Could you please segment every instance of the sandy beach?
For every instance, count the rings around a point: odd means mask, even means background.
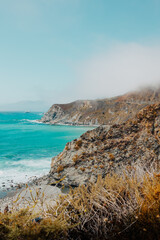
[[[33,207],[33,211],[36,212],[43,210],[45,210],[50,206],[55,204],[58,197],[60,195],[64,194],[59,187],[47,185],[46,181],[44,181],[40,180],[38,184],[33,184],[35,183],[30,184],[26,184],[22,189],[17,189],[11,192],[8,192],[7,196],[1,199],[0,200],[0,212],[4,212],[6,208],[8,210],[6,211],[19,210],[28,206],[32,209]]]

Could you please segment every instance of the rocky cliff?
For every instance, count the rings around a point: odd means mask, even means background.
[[[95,100],[91,100],[77,101],[67,104],[54,104],[49,110],[42,118],[40,121],[44,123],[53,124],[58,124],[81,125],[108,125],[117,124],[127,120],[135,115],[139,111],[147,105],[156,103],[156,102],[160,101],[160,89],[147,89],[140,92],[137,92],[126,94],[125,95],[109,99]]]
[[[143,109],[134,117],[120,124],[115,124],[110,127],[102,126],[87,132],[78,139],[66,144],[66,146],[62,153],[52,159],[51,169],[49,181],[51,183],[55,183],[60,180],[60,185],[66,185],[77,186],[80,184],[85,184],[90,181],[95,182],[99,174],[103,176],[112,171],[118,171],[125,166],[132,166],[136,163],[141,163],[144,167],[153,164],[159,164],[160,158],[160,104],[156,104],[150,105]]]

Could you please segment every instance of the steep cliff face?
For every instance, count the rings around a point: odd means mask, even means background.
[[[108,125],[117,124],[127,120],[135,115],[139,111],[147,105],[156,103],[156,102],[160,101],[160,89],[155,90],[151,89],[147,89],[140,92],[137,92],[126,94],[125,95],[109,99],[95,100],[77,101],[67,104],[54,104],[44,116],[42,117],[41,122],[51,124],[59,124],[80,125]]]
[[[115,124],[110,127],[102,126],[87,132],[78,139],[66,144],[66,146],[62,153],[52,159],[50,178],[50,183],[52,183],[61,180],[60,184],[65,185],[77,186],[80,184],[85,184],[90,181],[95,182],[99,174],[103,176],[112,171],[118,171],[125,166],[134,166],[135,163],[141,163],[144,167],[153,164],[159,164],[160,160],[160,104],[153,104],[143,109],[133,118],[121,124]]]

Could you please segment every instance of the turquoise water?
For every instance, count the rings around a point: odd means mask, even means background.
[[[92,129],[88,127],[64,126],[54,126],[38,123],[34,120],[40,119],[42,117],[42,113],[17,113],[9,112],[11,113],[1,112],[0,115],[0,191],[3,189],[20,182],[25,182],[35,176],[40,176],[45,174],[49,172],[50,168],[51,158],[61,152],[65,146],[66,143],[78,137],[89,129]]]

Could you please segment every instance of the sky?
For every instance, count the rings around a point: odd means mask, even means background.
[[[65,103],[80,99],[88,99],[105,98],[123,94],[141,87],[160,84],[160,0],[120,0],[14,0],[0,0],[0,108],[5,106],[11,108],[12,104],[22,102],[43,102],[47,107],[55,103]]]

